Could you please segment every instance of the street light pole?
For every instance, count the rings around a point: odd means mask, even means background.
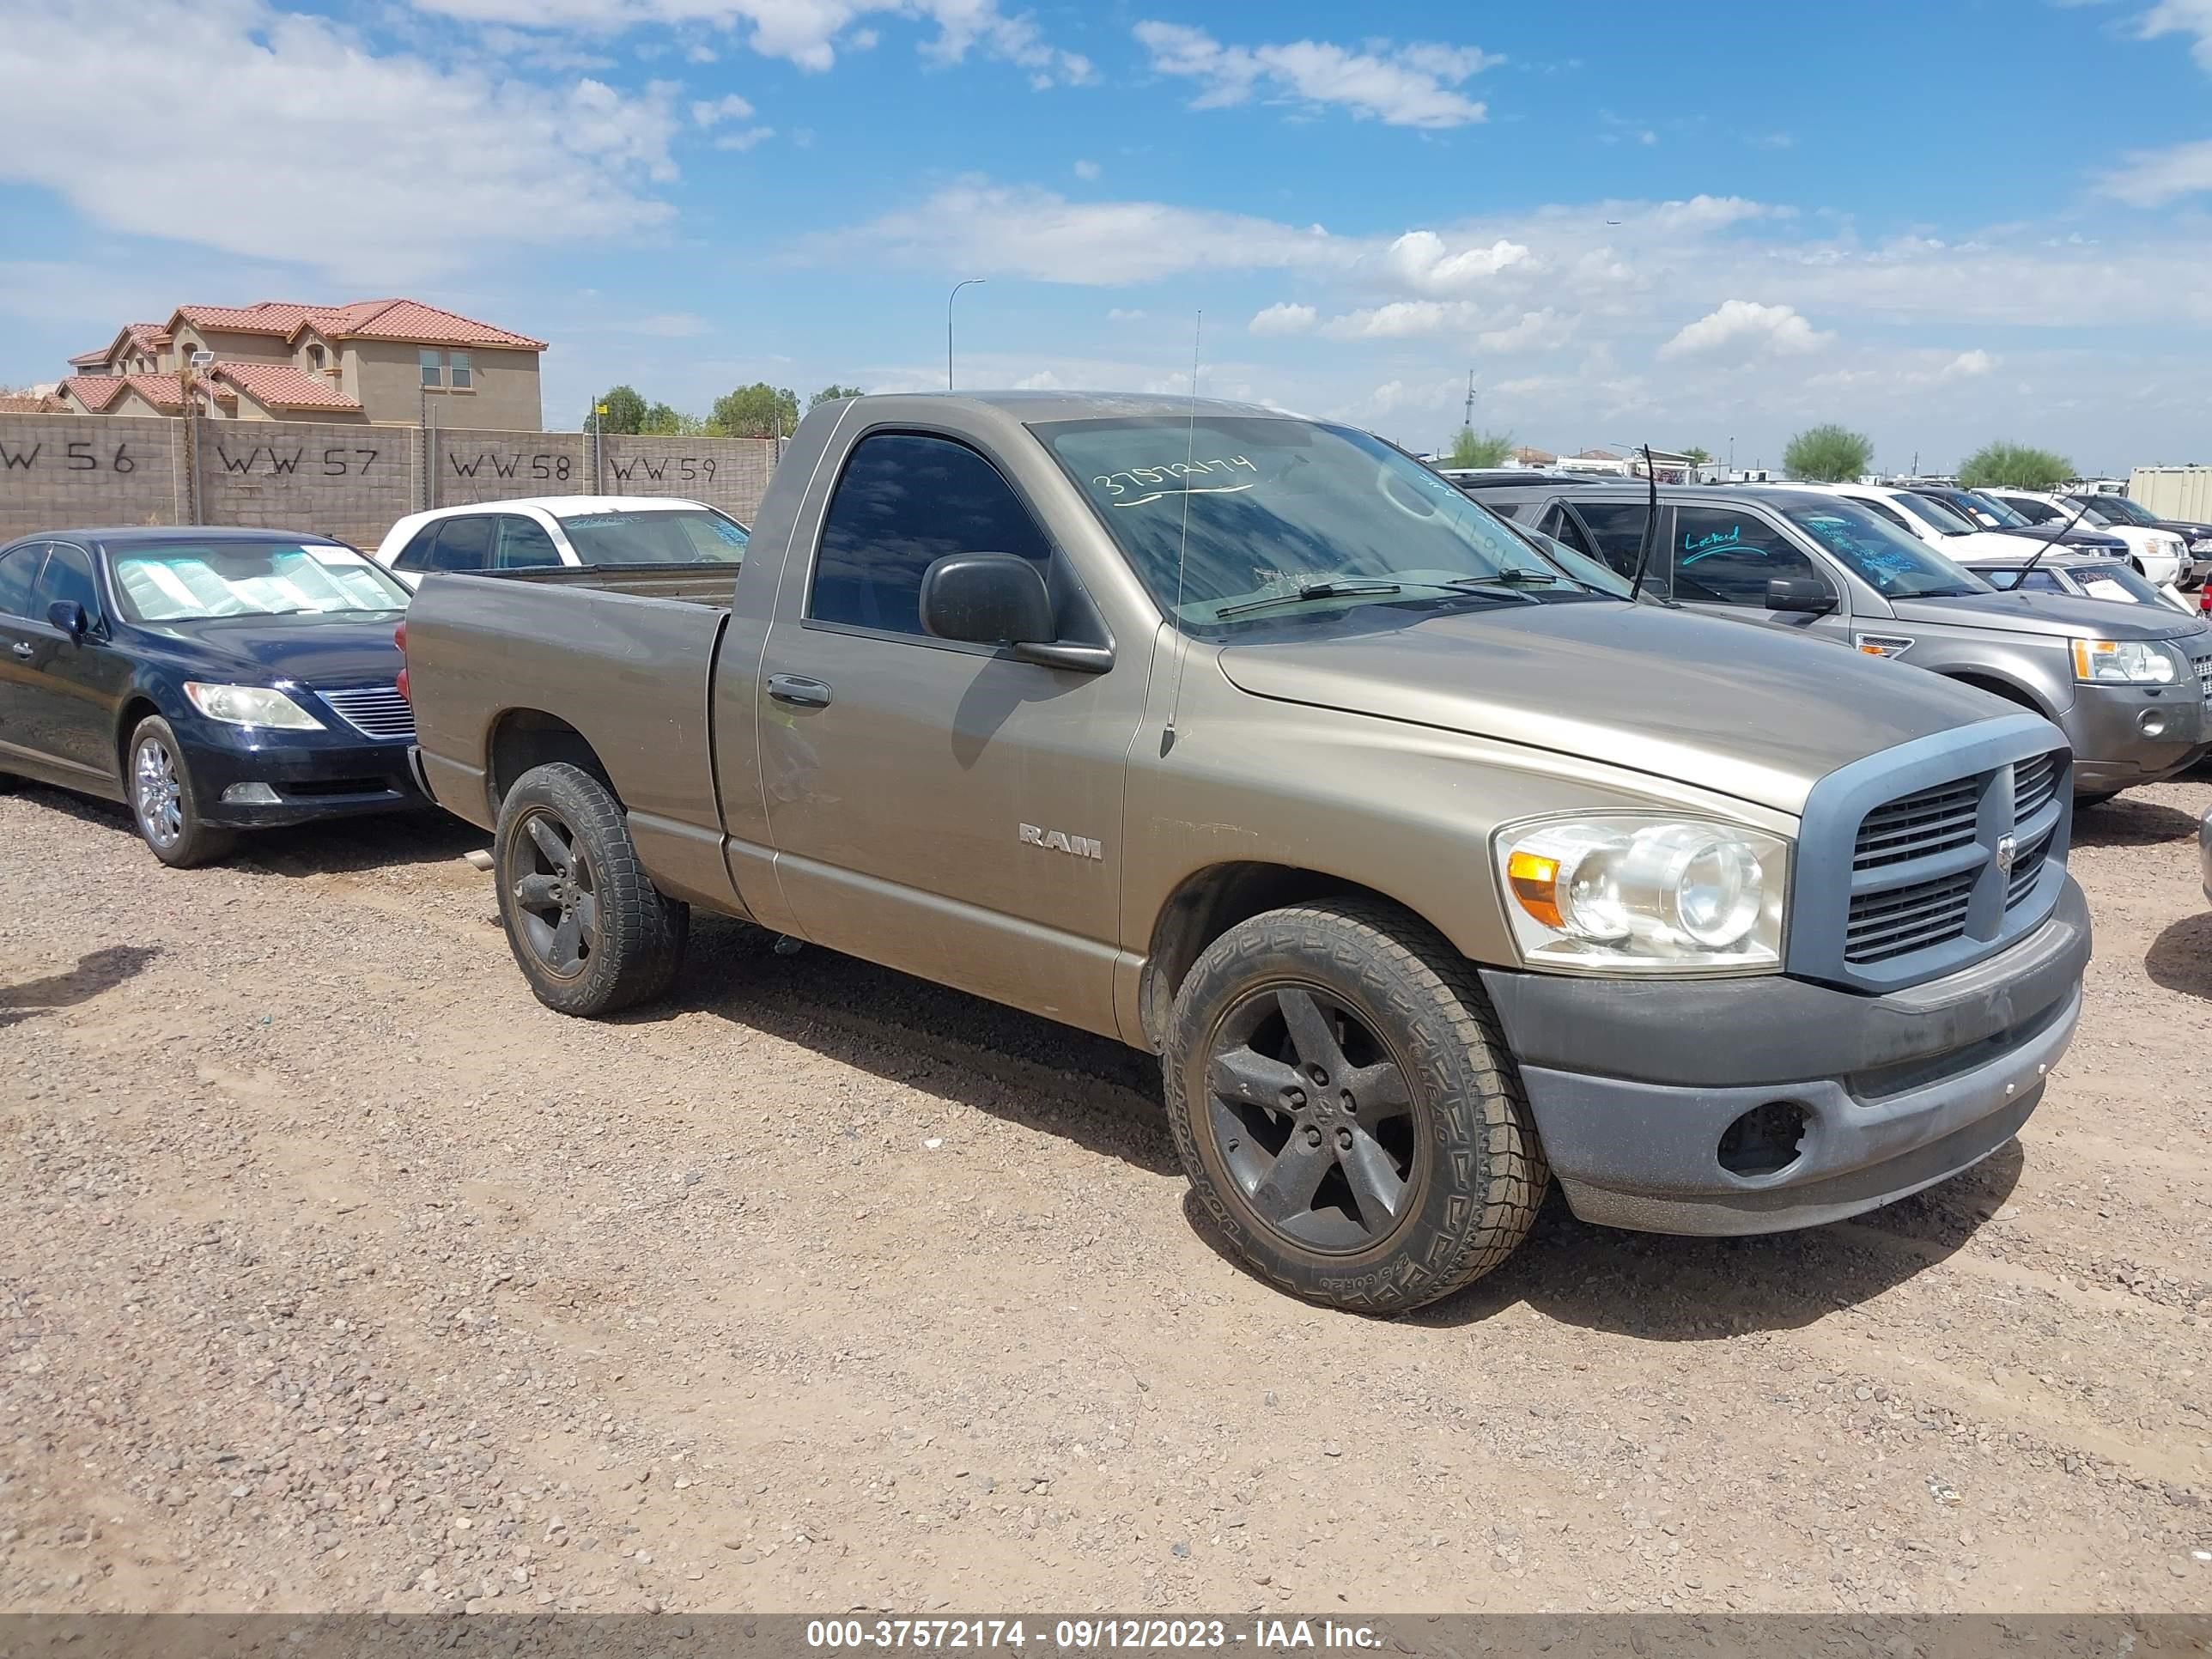
[[[968,286],[983,284],[988,279],[966,279],[956,284],[948,296],[946,331],[947,337],[947,392],[953,390],[954,371],[954,342],[953,303],[959,291]]]

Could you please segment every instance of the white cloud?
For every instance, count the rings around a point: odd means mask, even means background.
[[[912,208],[898,210],[854,229],[800,239],[796,250],[801,258],[842,258],[857,248],[885,255],[902,264],[1101,287],[1145,282],[1188,270],[1290,269],[1346,265],[1358,257],[1360,245],[1332,236],[1319,225],[1301,229],[1261,218],[1141,201],[1075,204],[1049,191],[969,179],[943,188]]]
[[[1800,354],[1818,349],[1833,340],[1832,334],[1818,332],[1792,307],[1730,300],[1706,316],[1685,326],[1658,349],[1661,358],[1727,353],[1746,358],[1765,355]]]
[[[1051,369],[1043,369],[1016,380],[1012,383],[1013,389],[1021,390],[1052,390],[1061,389],[1063,384]]]
[[[676,175],[668,147],[678,125],[673,88],[659,83],[633,95],[588,78],[550,86],[371,52],[356,36],[321,19],[276,11],[257,0],[141,0],[127,9],[103,0],[9,0],[9,25],[0,31],[0,83],[9,87],[10,118],[56,141],[11,145],[0,154],[0,178],[53,191],[84,216],[106,228],[317,267],[349,284],[404,281],[459,265],[477,249],[634,234],[665,222],[672,211],[645,189]],[[180,190],[179,180],[252,179],[250,191]],[[251,119],[211,117],[206,88],[216,84],[227,109],[252,112]],[[343,210],[301,217],[301,204],[327,202],[343,179]],[[83,120],[85,88],[100,88],[101,118]]]
[[[1442,333],[1464,333],[1474,328],[1480,319],[1478,308],[1472,302],[1424,300],[1395,301],[1379,307],[1359,309],[1333,318],[1324,325],[1322,332],[1329,337],[1347,340],[1371,340],[1407,338]]]
[[[1644,216],[1641,222],[1653,228],[1667,231],[1716,229],[1749,220],[1789,216],[1787,211],[1740,197],[1716,197],[1702,193],[1686,201],[1672,200],[1662,203]]]
[[[1485,351],[1504,356],[1517,352],[1553,349],[1566,344],[1575,334],[1575,321],[1547,306],[1537,310],[1525,312],[1512,324],[1478,334],[1476,342]]]
[[[762,125],[724,135],[715,140],[714,147],[720,151],[745,152],[775,136],[776,130],[771,126]]]
[[[1502,60],[1474,48],[1419,43],[1401,46],[1373,41],[1361,51],[1311,40],[1251,47],[1225,45],[1203,29],[1155,20],[1137,24],[1135,37],[1147,50],[1156,73],[1196,81],[1202,86],[1193,108],[1215,108],[1243,103],[1262,88],[1273,100],[1349,109],[1357,118],[1379,119],[1388,125],[1434,129],[1462,126],[1486,119],[1486,106],[1455,89],[1480,70]]]
[[[921,47],[926,58],[939,64],[959,63],[972,50],[1030,71],[1033,82],[1083,84],[1097,78],[1086,58],[1051,46],[1028,14],[1006,15],[995,0],[406,0],[418,10],[465,21],[607,35],[651,24],[744,30],[745,45],[760,55],[787,60],[807,70],[820,71],[831,68],[839,49],[866,50],[877,44],[877,30],[855,25],[868,17],[920,17],[935,24],[938,33]]]
[[[1262,309],[1249,320],[1249,328],[1252,334],[1267,336],[1285,336],[1310,331],[1317,324],[1317,312],[1311,305],[1279,301]]]
[[[1427,229],[1404,233],[1390,243],[1382,257],[1382,268],[1401,285],[1420,294],[1446,295],[1462,292],[1529,258],[1529,247],[1500,238],[1486,247],[1476,246],[1453,252],[1442,237]]]
[[[718,100],[694,101],[690,108],[695,124],[702,127],[711,127],[726,120],[750,119],[755,112],[753,106],[742,96],[731,93]]]
[[[1988,374],[1996,366],[1996,360],[1985,350],[1976,349],[1960,353],[1940,372],[1939,379],[1976,378]]]
[[[1107,313],[1108,320],[1113,322],[1128,322],[1144,319],[1149,313],[1143,308],[1112,307]]]
[[[1101,168],[1097,161],[1085,159],[1079,159],[1073,164],[1073,171],[1078,178],[1088,181],[1097,180],[1101,175]]]
[[[2212,0],[2161,0],[2137,20],[2137,31],[2143,39],[2155,39],[2170,33],[2185,33],[2196,36],[2193,55],[2200,65],[2212,71]]]
[[[2212,140],[2197,140],[2157,150],[2130,152],[2123,165],[2105,173],[2100,182],[2104,192],[2131,205],[2148,208],[2162,206],[2182,197],[2212,190]]]

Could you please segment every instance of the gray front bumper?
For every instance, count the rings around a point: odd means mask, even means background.
[[[2097,794],[2160,781],[2186,769],[2212,738],[2212,716],[2197,684],[2164,687],[2081,685],[2073,705],[2056,717],[2075,753],[2075,785],[2077,793]],[[2163,729],[2154,737],[2142,730],[2146,717],[2160,722]]]
[[[2212,899],[2212,809],[2208,811],[2200,823],[2199,840],[2200,848],[2200,865],[2203,889],[2208,899]]]
[[[2091,934],[2087,902],[2069,876],[2051,918],[2010,948],[1954,975],[1876,997],[1783,977],[1638,983],[1486,969],[1481,974],[1517,1059],[1540,1141],[1570,1205],[1580,1218],[1607,1224],[1671,1233],[1747,1234],[1814,1225],[1870,1209],[1945,1179],[2002,1147],[2027,1120],[2077,1024]],[[1796,1104],[1808,1121],[1796,1160],[1772,1175],[1740,1177],[1719,1162],[1721,1136],[1742,1113],[1777,1100]]]

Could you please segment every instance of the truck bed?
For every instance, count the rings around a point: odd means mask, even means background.
[[[689,564],[661,563],[618,566],[548,567],[471,574],[499,580],[548,586],[592,589],[644,599],[672,600],[726,610],[731,606],[738,566],[735,564],[700,562]]]

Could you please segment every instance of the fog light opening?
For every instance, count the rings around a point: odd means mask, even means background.
[[[1717,1156],[1723,1168],[1742,1178],[1757,1178],[1774,1175],[1790,1168],[1799,1159],[1808,1126],[1808,1115],[1803,1107],[1793,1102],[1771,1101],[1750,1109],[1730,1123],[1719,1139]]]
[[[232,785],[225,790],[222,798],[226,804],[270,805],[281,804],[279,796],[270,786],[261,782],[248,782]]]
[[[2145,736],[2154,738],[2163,735],[2166,728],[2166,717],[2161,711],[2146,711],[2138,716],[2139,727]]]

